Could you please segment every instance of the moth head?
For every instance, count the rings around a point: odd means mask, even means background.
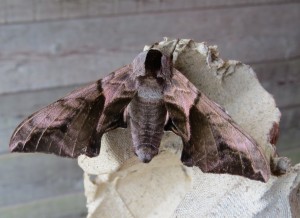
[[[169,57],[165,55],[160,51],[155,49],[150,49],[150,50],[142,52],[134,59],[133,64],[133,72],[134,72],[136,76],[149,76],[157,78],[161,78],[165,80],[170,80],[172,76],[172,70],[173,68],[172,63],[172,59]]]

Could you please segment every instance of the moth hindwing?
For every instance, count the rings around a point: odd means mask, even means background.
[[[10,143],[10,149],[14,152],[39,152],[52,153],[62,156],[75,158],[82,154],[92,157],[99,155],[101,138],[104,133],[119,127],[130,125],[133,145],[136,155],[144,162],[149,162],[159,151],[159,147],[164,130],[170,130],[181,137],[184,145],[181,159],[184,164],[199,167],[203,172],[226,173],[243,176],[256,180],[267,181],[270,175],[270,167],[262,151],[255,141],[232,120],[225,110],[205,96],[182,74],[172,66],[172,59],[155,49],[151,49],[141,53],[128,65],[123,67],[100,80],[72,92],[63,98],[38,111],[23,121],[16,129],[12,136]]]

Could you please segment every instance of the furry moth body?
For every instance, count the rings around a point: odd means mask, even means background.
[[[135,152],[141,161],[148,162],[157,154],[164,130],[170,130],[181,137],[184,145],[181,159],[183,163],[189,166],[198,166],[203,172],[224,173],[244,176],[254,180],[267,181],[271,173],[268,162],[260,148],[252,138],[239,127],[221,107],[209,99],[202,93],[178,71],[172,65],[172,60],[157,50],[151,49],[138,55],[131,64],[125,66],[96,82],[74,91],[65,97],[38,111],[23,121],[16,129],[12,136],[10,143],[11,152],[37,152],[52,153],[62,156],[75,158],[82,154],[92,157],[99,155],[101,138],[104,133],[119,127],[130,125],[133,144]]]

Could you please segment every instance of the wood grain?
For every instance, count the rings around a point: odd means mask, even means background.
[[[300,66],[300,57],[299,57],[288,60],[277,60],[268,62],[260,63],[256,63],[250,64],[254,69],[257,74],[258,78],[266,90],[271,93],[274,97],[278,106],[281,108],[284,108],[294,106],[300,106],[300,76],[299,72]]]
[[[10,205],[27,203],[33,201],[74,193],[82,193],[83,191],[82,171],[77,164],[76,160],[67,159],[55,157],[54,155],[14,154],[0,155],[0,170],[1,174],[0,187],[0,208],[9,206]]]
[[[192,38],[198,41],[206,41],[210,44],[218,44],[223,59],[237,59],[248,63],[287,59],[300,55],[299,31],[300,9],[300,4],[288,4],[284,5],[260,6],[234,8],[221,8],[217,10],[191,11],[180,11],[157,14],[144,14],[76,20],[67,20],[43,23],[30,23],[22,25],[8,25],[0,26],[0,75],[1,79],[0,86],[0,93],[6,93],[27,90],[31,90],[83,83],[100,78],[119,67],[132,61],[133,57],[140,52],[145,43],[150,43],[161,40],[163,36],[168,36],[184,38]]]
[[[0,216],[8,218],[20,218],[18,217],[27,218],[39,217],[48,218],[85,218],[87,213],[85,205],[86,200],[83,193],[71,193],[73,194],[61,195],[56,197],[33,201],[25,204],[21,204],[13,206],[8,207],[0,208]]]
[[[139,1],[131,0],[117,0],[113,1],[107,0],[73,0],[69,1],[65,0],[61,1],[50,0],[29,0],[25,1],[19,0],[12,0],[8,1],[1,2],[0,13],[0,23],[6,24],[20,22],[35,22],[39,21],[52,20],[76,18],[82,18],[96,16],[117,16],[129,14],[135,14],[143,12],[153,12],[151,13],[174,11],[174,10],[209,9],[216,9],[226,7],[237,7],[259,5],[282,4],[297,2],[297,0],[290,0],[286,1],[282,0],[255,0],[251,1],[247,0],[238,0],[220,1],[216,0],[212,1],[206,0],[205,1],[189,0],[184,1],[178,0],[162,0],[164,1],[156,0]]]

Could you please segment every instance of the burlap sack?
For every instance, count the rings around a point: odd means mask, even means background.
[[[141,163],[133,153],[131,138],[129,129],[116,129],[103,136],[100,155],[95,158],[80,156],[78,161],[84,172],[85,193],[87,198],[88,218],[102,217],[214,217],[300,217],[299,189],[300,185],[300,165],[295,166],[285,175],[278,177],[272,176],[268,183],[263,183],[238,176],[203,173],[196,167],[190,168],[183,165],[180,161],[180,157],[182,146],[181,139],[170,132],[165,133],[161,146],[161,152],[148,164]],[[173,54],[175,67],[180,71],[204,93],[211,99],[223,106],[237,123],[253,137],[263,149],[270,162],[276,151],[270,143],[275,141],[280,115],[272,96],[263,89],[251,67],[236,61],[223,61],[219,56],[216,46],[208,46],[204,43],[196,43],[190,39],[172,40],[167,38],[154,46],[168,54],[175,48]]]

